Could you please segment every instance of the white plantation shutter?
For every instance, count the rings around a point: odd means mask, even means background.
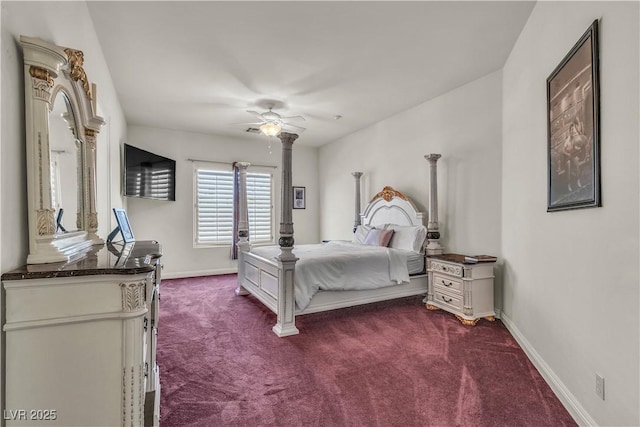
[[[196,244],[230,244],[235,240],[232,235],[233,207],[233,171],[219,171],[201,168],[195,170],[196,180]],[[251,243],[271,242],[273,234],[272,207],[272,175],[265,173],[247,173],[247,191],[250,234]]]
[[[261,173],[247,173],[247,194],[248,208],[249,230],[249,240],[253,243],[272,242],[272,202],[271,198],[272,192],[272,181],[271,174]]]
[[[232,242],[233,200],[233,173],[200,169],[196,169],[197,199],[197,226],[196,243],[222,244]]]

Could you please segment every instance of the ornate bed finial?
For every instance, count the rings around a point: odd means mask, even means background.
[[[378,198],[382,198],[389,203],[393,197],[397,197],[404,200],[409,200],[409,198],[401,192],[396,190],[390,186],[385,186],[382,191],[378,193],[371,199],[370,203],[374,201],[374,200]]]

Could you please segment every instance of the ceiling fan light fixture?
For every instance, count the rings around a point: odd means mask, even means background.
[[[276,123],[264,123],[266,124],[262,124],[259,128],[261,132],[268,136],[274,136],[278,134],[281,130],[281,126]]]

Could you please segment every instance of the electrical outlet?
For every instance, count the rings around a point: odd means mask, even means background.
[[[596,393],[603,401],[605,398],[605,382],[604,377],[603,377],[598,374],[596,374]]]

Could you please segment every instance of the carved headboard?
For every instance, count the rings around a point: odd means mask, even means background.
[[[380,192],[375,195],[366,207],[361,216],[361,222],[363,225],[376,226],[380,226],[384,224],[393,224],[410,226],[413,225],[425,225],[425,217],[424,213],[417,211],[416,207],[409,197],[387,185]]]

